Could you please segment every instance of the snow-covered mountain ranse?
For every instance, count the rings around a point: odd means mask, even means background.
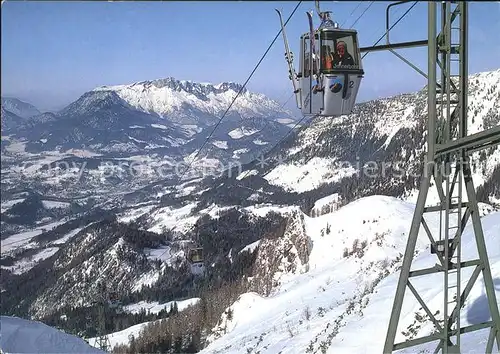
[[[252,156],[264,145],[271,145],[276,142],[294,120],[290,112],[280,106],[281,104],[259,93],[251,92],[236,83],[204,84],[167,78],[124,85],[99,87],[86,93],[60,111],[53,113],[37,114],[23,121],[15,112],[5,111],[2,105],[2,121],[7,128],[4,134],[24,142],[26,151],[37,153],[44,151],[66,151],[70,149],[85,149],[99,154],[112,155],[155,153],[181,158],[190,154],[199,147],[198,142],[205,140],[212,127],[223,115],[241,88],[240,94],[225,117],[223,125],[218,128],[217,135],[223,135],[212,144],[226,151],[217,152],[209,158],[219,158],[224,155],[223,163],[239,158],[244,155],[248,158]],[[252,138],[240,139],[236,131],[240,127],[248,133],[241,133]]]
[[[26,119],[41,113],[36,107],[28,103],[12,97],[1,97],[1,104],[2,108],[10,112],[11,112],[20,117]]]
[[[108,91],[115,92],[126,102],[137,109],[150,113],[154,113],[170,121],[182,124],[212,125],[217,122],[227,109],[237,94],[242,89],[242,85],[230,82],[226,82],[218,84],[198,83],[169,77],[164,79],[138,82],[127,85],[108,86],[98,87],[93,91]],[[244,88],[227,115],[227,120],[261,117],[280,119],[292,117],[290,112],[282,108],[280,103],[269,99],[263,94],[251,92]]]
[[[318,199],[337,193],[345,203],[360,197],[373,194],[386,194],[415,200],[425,145],[427,106],[427,97],[425,89],[418,92],[360,103],[356,105],[352,114],[331,119],[316,118],[305,128],[300,130],[267,155],[265,165],[255,162],[246,166],[241,174],[220,180],[226,190],[231,190],[247,203],[252,203],[256,200],[279,203],[299,203],[309,210]],[[472,134],[500,124],[500,69],[493,71],[471,75],[469,79],[469,108],[468,133]],[[500,199],[500,146],[473,154],[473,179],[476,187],[486,185],[489,192],[481,195],[481,201],[498,203]],[[287,191],[286,198],[281,195],[277,190]],[[207,197],[216,191],[206,191]],[[209,203],[214,202],[213,197],[208,197]],[[298,195],[291,201],[290,195]]]
[[[32,117],[30,122],[44,135],[44,144],[55,138],[49,150],[34,153],[28,149],[37,139],[36,133],[23,141],[13,134],[6,137],[2,165],[2,241],[1,274],[2,310],[4,314],[29,317],[80,336],[95,339],[100,307],[95,305],[102,282],[118,292],[118,302],[103,306],[106,314],[105,329],[120,353],[154,352],[257,353],[276,353],[287,350],[301,353],[362,352],[381,349],[418,190],[418,176],[425,147],[427,106],[425,90],[359,103],[352,114],[331,119],[315,118],[260,158],[223,173],[177,181],[172,173],[160,179],[110,175],[99,163],[144,161],[149,169],[166,162],[189,161],[209,132],[201,122],[182,127],[165,115],[127,100],[118,90],[92,90],[58,114]],[[494,282],[500,278],[500,148],[496,147],[472,155],[474,184],[477,191]],[[213,136],[199,160],[237,159],[249,145],[264,149],[273,145],[269,130],[287,126],[271,117],[247,117],[223,122]],[[500,125],[500,69],[469,76],[469,133]],[[155,141],[170,134],[179,134],[178,146],[152,150],[133,144],[134,149],[120,154],[105,149],[130,137],[147,142],[151,129],[162,129],[167,135],[150,136]],[[418,305],[405,307],[398,335],[401,341],[428,334],[427,318]],[[471,291],[462,313],[463,323],[475,324],[487,321],[483,286],[479,281]],[[442,295],[434,281],[414,283],[425,291],[424,299],[433,309],[439,307]],[[434,265],[427,236],[422,228],[414,261]],[[203,249],[205,277],[196,276],[189,265],[188,254],[195,246]],[[481,351],[489,333],[476,332],[472,337],[463,336],[462,352]],[[56,133],[58,119],[60,127],[81,145],[88,138],[101,139],[101,147],[82,146],[77,150],[64,150],[72,144]],[[476,251],[470,220],[462,241],[464,258]],[[439,214],[427,214],[427,226],[433,231],[440,227]],[[76,162],[61,173],[46,167],[62,161]],[[366,162],[372,161],[385,171],[364,171]],[[144,129],[141,139],[130,132]],[[79,174],[81,163],[87,162],[87,169]],[[122,130],[103,133],[118,125]]]
[[[37,108],[30,104],[26,102],[20,100],[16,98],[8,97],[1,97],[1,127],[2,135],[5,135],[12,131],[16,129],[24,123],[31,117],[40,114],[40,112]]]
[[[1,129],[3,134],[5,134],[10,131],[18,127],[25,122],[25,119],[7,110],[2,106],[1,107]]]

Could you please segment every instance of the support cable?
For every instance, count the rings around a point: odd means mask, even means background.
[[[359,1],[357,5],[351,12],[348,17],[344,20],[340,26],[342,28],[349,18],[351,18],[351,17],[354,13],[364,1]]]
[[[254,74],[280,35],[282,31],[282,27],[280,29],[271,43],[254,68],[249,76],[236,95],[233,99],[229,106],[214,127],[204,142],[191,161],[186,169],[178,179],[178,181],[181,181],[188,171],[191,169],[192,165],[211,138],[215,131],[222,122],[238,97],[239,97]],[[295,13],[302,2],[302,0],[297,3],[297,4],[292,12],[285,22],[284,25],[285,27]]]
[[[236,100],[250,80],[280,35],[282,31],[281,27],[279,31],[273,40],[254,68],[249,76],[236,95],[233,99],[229,106],[224,113],[210,133],[194,157],[189,164],[187,168],[178,179],[180,181],[185,175],[189,170],[196,159],[204,147],[208,142],[231,108]],[[4,243],[2,241],[2,246],[10,245],[22,242],[26,240],[34,238],[39,235],[34,236],[30,236],[15,240],[10,242]],[[293,11],[284,23],[285,27],[292,17],[295,13],[302,2],[302,0],[297,3],[297,4]],[[293,97],[293,93],[282,105],[280,109],[284,107],[289,101]],[[301,122],[299,121],[296,126]]]
[[[356,24],[370,8],[374,3],[376,1],[371,1],[367,8],[362,12],[350,27],[351,28],[353,28]]]
[[[269,153],[272,151],[287,138],[289,134],[293,132],[296,127],[308,116],[304,115],[303,115],[301,119],[297,121],[293,127],[276,143],[270,149],[265,152],[261,152],[261,155],[264,155],[265,153]],[[240,187],[254,191],[258,193],[262,193],[261,192],[248,187],[243,186],[240,184],[236,184]],[[242,180],[247,177],[250,172],[253,169],[248,169],[246,173],[243,177],[239,179]],[[316,115],[311,118],[313,119],[318,115]]]
[[[377,45],[387,34],[390,30],[391,30],[408,14],[418,2],[419,1],[415,1],[411,7],[407,9],[405,13],[387,30],[384,33],[372,46],[373,47]],[[363,59],[371,52],[367,52],[360,58]]]

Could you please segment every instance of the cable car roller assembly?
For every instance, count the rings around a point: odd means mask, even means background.
[[[361,61],[369,52],[388,50],[427,79],[427,99],[428,103],[426,155],[423,165],[418,197],[409,234],[392,309],[383,351],[387,353],[432,342],[437,342],[435,353],[460,353],[461,335],[478,330],[489,331],[486,347],[477,349],[491,354],[495,340],[500,351],[500,318],[477,201],[476,191],[473,184],[470,160],[470,153],[490,148],[500,144],[500,125],[474,134],[468,134],[468,1],[428,1],[428,40],[389,43],[389,33],[402,18],[415,6],[417,1],[390,27],[390,9],[412,1],[394,1],[386,9],[386,33],[371,47],[359,48],[356,30],[339,28],[338,24],[330,19],[330,13],[321,11],[316,0],[316,11],[321,21],[317,29],[313,28],[312,13],[308,13],[309,31],[300,37],[299,73],[295,71],[280,11],[276,10],[279,14],[285,48],[285,56],[298,107],[305,116],[332,117],[351,113],[364,74]],[[434,327],[428,335],[396,342],[397,334],[406,329],[398,327],[405,294],[408,288],[412,294],[411,301],[417,301],[427,321]],[[482,273],[490,317],[488,321],[465,326],[461,322],[461,311],[471,290]],[[441,275],[443,294],[441,307],[432,311],[414,286],[414,278],[434,274]],[[411,269],[417,239],[421,230],[428,236],[430,252],[436,256],[436,264],[428,268],[416,270]],[[428,46],[428,67],[427,74],[396,51],[396,49]],[[463,232],[470,219],[477,247],[478,258],[464,261],[461,256],[461,240]],[[424,217],[425,213],[439,213],[440,229],[434,232],[428,226]],[[428,205],[427,198],[431,186],[436,187],[439,200],[438,205]],[[377,45],[385,37],[386,44]]]

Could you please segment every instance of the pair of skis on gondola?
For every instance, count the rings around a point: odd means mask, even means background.
[[[293,57],[289,47],[286,35],[285,28],[283,21],[281,12],[277,9],[275,9],[278,14],[280,19],[281,29],[283,37],[285,48],[285,54],[286,60],[288,64],[289,70],[289,76],[292,81],[297,102],[298,107],[300,108],[301,104],[299,96],[297,93],[299,92],[299,85],[297,77],[293,65]],[[310,33],[310,46],[313,59],[311,65],[314,79],[318,84],[318,76],[316,71],[319,67],[319,57],[316,51],[316,47],[315,34],[313,22],[313,15],[312,11],[310,12],[306,12],[308,18]]]

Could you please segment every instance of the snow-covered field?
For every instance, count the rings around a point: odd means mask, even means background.
[[[12,199],[14,200],[5,201],[1,202],[1,210],[2,214],[4,212],[13,206],[24,201],[26,199]]]
[[[244,293],[232,307],[232,320],[223,314],[221,324],[210,337],[211,344],[201,353],[237,353],[248,352],[271,353],[294,353],[321,352],[324,347],[327,353],[356,353],[381,352],[382,350],[399,273],[395,272],[405,247],[414,205],[391,197],[375,196],[358,200],[332,213],[315,218],[305,217],[307,235],[311,238],[312,246],[309,262],[293,274],[287,273],[280,275],[281,284],[270,297],[263,297],[255,293]],[[500,284],[500,212],[484,216],[483,225],[495,284]],[[478,281],[472,290],[461,314],[462,325],[473,324],[487,320],[488,312],[482,282]],[[396,341],[406,340],[400,332],[419,326],[417,337],[429,334],[431,329],[428,322],[421,324],[415,321],[415,314],[424,315],[417,302],[407,290]],[[413,278],[412,283],[421,293],[425,301],[433,312],[441,307],[442,301],[442,275],[438,275]],[[417,245],[417,252],[412,269],[419,269],[433,266],[437,259],[430,252],[427,238],[422,228]],[[462,336],[462,353],[484,353],[484,344],[488,335],[487,330]],[[473,258],[477,255],[470,222],[463,237],[462,256],[464,260]],[[438,215],[425,216],[429,227],[435,230],[438,226]],[[469,268],[462,279],[462,289],[473,269]],[[353,251],[354,243],[361,245],[366,243],[362,251]],[[432,344],[423,345],[421,349],[434,350]],[[496,286],[497,299],[500,299],[500,285]],[[345,248],[352,254],[344,258]],[[330,232],[321,234],[328,227]],[[386,268],[391,274],[386,277]]]
[[[36,236],[40,234],[46,230],[50,230],[68,221],[66,220],[62,220],[44,225],[31,230],[20,233],[10,236],[5,239],[1,241],[1,254],[3,255],[8,253],[13,250],[21,247],[25,247],[29,248],[31,239]]]
[[[108,336],[112,348],[113,346],[119,345],[128,344],[131,336],[137,337],[145,326],[156,321],[147,321],[149,322],[140,323],[132,326],[120,331],[111,333]],[[158,302],[149,302],[141,301],[141,302],[123,307],[124,311],[132,313],[138,313],[142,308],[146,309],[146,312],[154,313],[158,313],[164,308],[168,310],[174,301],[169,302],[162,304],[158,304]],[[196,304],[200,300],[198,298],[185,299],[187,300],[176,301],[178,310],[181,311],[192,305]],[[93,346],[97,346],[97,336],[88,340],[89,344]]]
[[[228,146],[227,141],[222,141],[217,140],[210,142],[215,146],[221,149],[228,149]]]
[[[318,187],[322,184],[338,181],[347,176],[353,175],[357,171],[351,166],[336,166],[335,160],[317,157],[314,157],[305,164],[285,164],[279,165],[264,177],[270,184],[280,186],[289,191],[302,192],[312,190]]]
[[[151,302],[141,301],[135,304],[128,305],[123,307],[123,311],[135,314],[140,312],[142,309],[146,309],[146,313],[152,313],[156,314],[160,312],[160,311],[164,309],[169,310],[172,305],[176,302],[178,311],[182,311],[188,307],[196,304],[200,299],[198,298],[193,298],[184,300],[176,301],[171,301],[166,303],[160,304],[157,302]]]
[[[5,316],[0,316],[0,348],[2,353],[91,353],[98,354],[104,352],[89,345],[81,338],[68,334],[46,325],[40,322],[27,320],[15,317]]]
[[[128,344],[131,336],[137,337],[141,331],[146,325],[156,321],[149,321],[132,326],[125,329],[121,331],[110,333],[108,336],[111,348],[115,347],[117,345]],[[98,337],[88,338],[88,342],[91,346],[96,347],[98,346],[97,341]]]
[[[2,269],[6,269],[12,271],[13,274],[21,274],[29,270],[35,266],[39,262],[54,255],[59,249],[58,247],[48,247],[44,249],[25,260],[23,259],[22,261],[16,262],[11,266],[2,266]]]
[[[169,207],[162,208],[154,211],[150,214],[150,217],[155,220],[155,224],[148,231],[156,232],[161,233],[163,228],[172,229],[172,230],[177,229],[185,228],[185,225],[190,225],[195,223],[197,218],[190,216],[191,210],[197,205],[193,203],[180,208],[176,209]]]
[[[259,139],[257,139],[253,141],[254,144],[259,145],[266,145],[270,143],[268,142],[266,142]]]
[[[258,130],[245,128],[246,127],[240,127],[229,132],[228,134],[231,138],[235,139],[239,139],[245,136],[250,136],[258,132]]]

